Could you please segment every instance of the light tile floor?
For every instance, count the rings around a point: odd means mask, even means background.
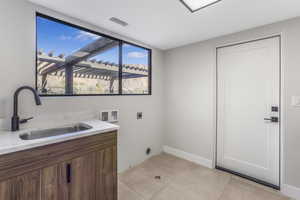
[[[278,192],[274,190],[224,172],[212,169],[206,168],[188,161],[163,153],[153,157],[138,166],[124,172],[119,175],[119,189],[118,200],[288,200],[289,198],[283,196]],[[156,177],[160,175],[160,179]]]

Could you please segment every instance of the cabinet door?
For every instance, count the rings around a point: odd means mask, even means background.
[[[35,171],[8,180],[0,182],[0,200],[40,200],[40,171]]]
[[[98,200],[117,200],[117,148],[118,147],[114,146],[105,149],[97,153],[97,179],[96,198]]]
[[[91,153],[86,155],[72,160],[70,165],[71,169],[70,186],[70,200],[95,200],[95,184],[96,162],[96,153]]]
[[[58,190],[59,186],[58,185],[58,173],[59,173],[58,169],[58,165],[54,165],[43,169],[41,171],[41,200],[62,200],[64,199],[60,199],[58,195],[59,195]]]
[[[60,178],[59,183],[60,181],[59,188],[60,192],[59,196],[59,200],[95,200],[95,193],[96,184],[95,186],[96,180],[95,176],[96,174],[96,153],[92,153],[85,155],[63,163],[60,166],[59,173]]]

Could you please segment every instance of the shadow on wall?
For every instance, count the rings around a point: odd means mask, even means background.
[[[8,124],[6,123],[7,113],[8,109],[7,102],[8,99],[6,99],[2,98],[1,100],[0,98],[0,130],[7,129],[8,127],[4,124]]]
[[[6,112],[5,111],[5,103],[6,105],[5,101],[6,103],[5,99],[0,99],[0,118],[6,117],[5,116]]]

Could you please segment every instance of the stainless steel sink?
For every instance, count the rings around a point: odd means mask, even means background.
[[[86,124],[82,123],[78,123],[70,126],[66,126],[57,128],[47,129],[42,130],[32,131],[28,133],[22,134],[19,137],[23,140],[31,140],[45,138],[53,136],[63,135],[67,134],[74,133],[91,129],[92,127]]]

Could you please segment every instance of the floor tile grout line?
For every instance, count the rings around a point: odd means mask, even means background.
[[[170,184],[171,183],[167,183],[167,184],[154,194],[152,196],[149,200],[153,200],[158,194],[159,196],[159,193],[166,189]]]
[[[224,187],[222,191],[222,192],[217,200],[221,200],[223,195],[225,194],[226,188],[230,183],[232,179],[232,177],[231,175],[229,180]]]
[[[143,195],[138,192],[133,188],[129,185],[120,180],[117,180],[126,186],[130,191],[131,189],[131,192],[133,192],[138,195],[138,196],[142,198],[142,200],[143,200],[147,199],[143,196],[145,195]]]
[[[119,179],[119,182],[123,183],[126,187],[127,187],[133,192],[137,194],[139,194],[137,195],[143,198],[143,200],[147,199],[144,195],[137,191],[129,185],[123,181]],[[160,192],[168,186],[170,185],[170,181],[161,184],[165,185],[154,194],[151,196],[149,200],[153,199],[153,195],[154,196]],[[149,176],[147,176],[149,175],[143,175],[148,178],[154,178]]]

